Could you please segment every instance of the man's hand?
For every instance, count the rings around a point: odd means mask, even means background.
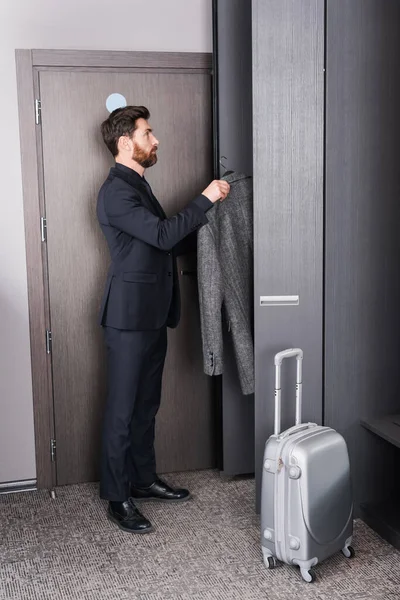
[[[201,193],[205,196],[212,202],[214,203],[220,200],[224,200],[229,193],[230,189],[230,185],[224,180],[215,180]]]

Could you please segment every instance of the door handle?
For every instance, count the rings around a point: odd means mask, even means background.
[[[181,275],[190,276],[197,276],[197,271],[195,270],[181,270],[180,273]]]

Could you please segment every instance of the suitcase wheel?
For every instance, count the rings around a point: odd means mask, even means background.
[[[347,548],[342,549],[342,552],[345,557],[350,559],[354,557],[355,556],[355,552],[352,546],[345,547]]]
[[[268,556],[264,561],[265,565],[268,569],[273,569],[277,567],[278,565],[277,559],[276,558],[272,556]]]
[[[300,569],[301,571],[301,575],[304,581],[308,583],[312,583],[314,582],[316,578],[315,571],[312,569],[307,570],[305,569]]]

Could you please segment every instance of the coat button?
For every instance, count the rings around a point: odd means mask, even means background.
[[[172,276],[172,272],[168,272],[168,276]]]
[[[171,255],[171,252],[166,252],[166,255],[169,256]]]

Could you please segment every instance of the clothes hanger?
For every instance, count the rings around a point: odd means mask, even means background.
[[[226,170],[225,171],[223,174],[224,177],[228,175],[233,173],[233,171],[228,169],[225,165],[224,163],[223,165],[222,159],[227,160],[227,157],[223,156],[221,156],[219,160],[219,162],[222,168]]]

